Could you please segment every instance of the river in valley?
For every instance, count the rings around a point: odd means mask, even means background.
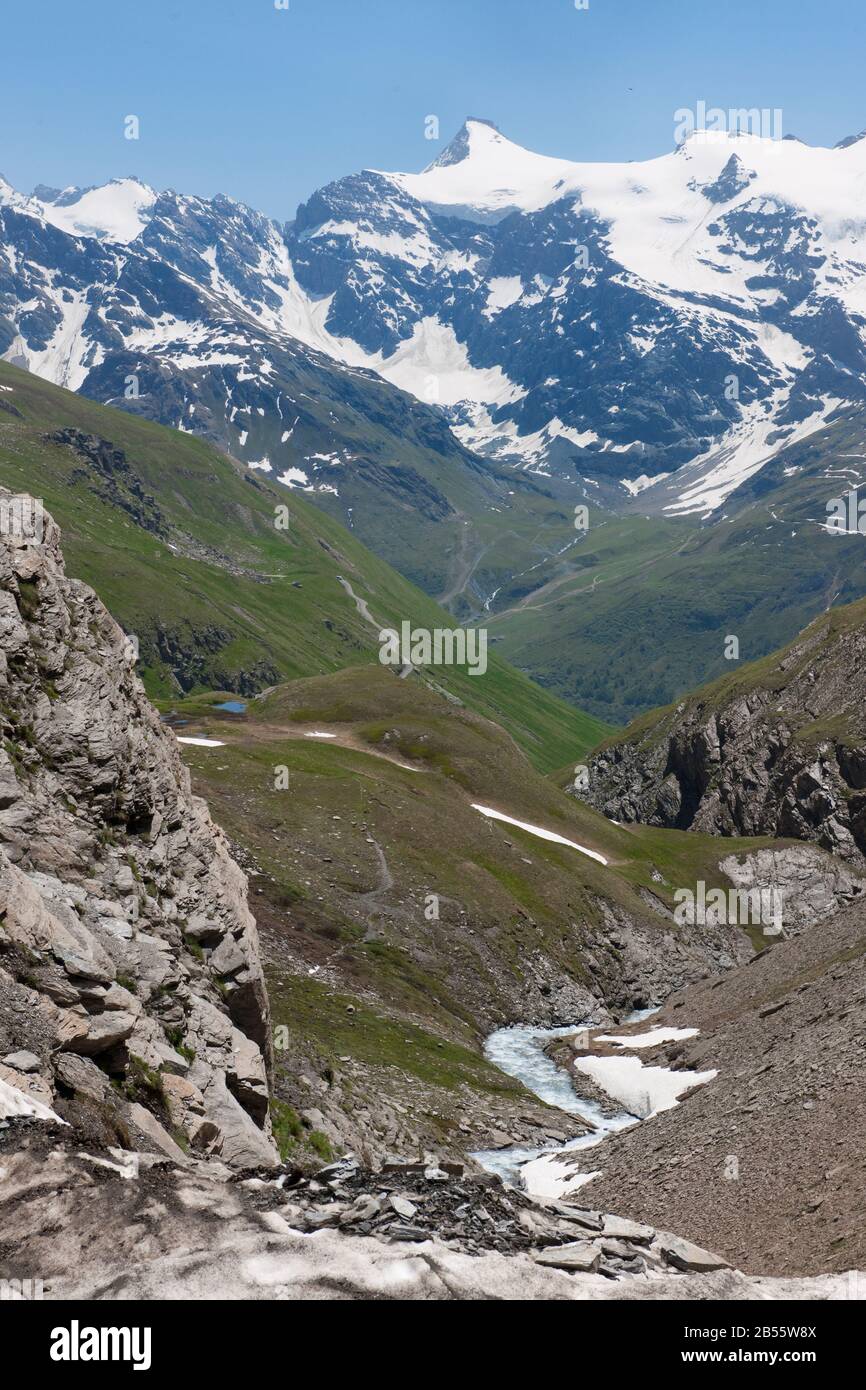
[[[587,1025],[582,1023],[555,1028],[515,1025],[500,1029],[489,1036],[484,1046],[485,1056],[499,1069],[518,1080],[543,1101],[569,1115],[580,1116],[595,1128],[566,1142],[549,1141],[537,1147],[520,1146],[478,1151],[472,1155],[486,1170],[497,1174],[506,1182],[519,1185],[522,1166],[546,1153],[592,1148],[609,1134],[640,1122],[635,1115],[624,1111],[606,1116],[597,1103],[582,1098],[576,1093],[569,1074],[550,1059],[543,1050],[550,1039],[572,1035]],[[656,1013],[654,1008],[632,1014],[623,1023],[635,1022]]]

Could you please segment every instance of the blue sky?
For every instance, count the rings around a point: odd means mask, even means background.
[[[673,111],[703,99],[711,106],[783,108],[785,131],[822,145],[866,127],[866,4],[861,0],[743,0],[590,0],[588,11],[578,11],[573,0],[290,0],[287,12],[266,0],[40,0],[6,5],[0,32],[4,74],[0,107],[0,170],[15,186],[89,184],[132,172],[153,185],[209,195],[222,190],[282,219],[292,217],[299,201],[323,183],[359,168],[421,169],[470,114],[493,119],[509,137],[542,152],[575,159],[639,159],[662,153],[673,145]],[[439,117],[442,138],[438,145],[423,138],[426,116]],[[140,117],[141,140],[124,140],[123,117]]]

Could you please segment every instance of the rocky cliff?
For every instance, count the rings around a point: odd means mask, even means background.
[[[246,881],[202,801],[192,795],[173,734],[162,726],[135,673],[135,647],[86,585],[65,575],[58,526],[46,515],[40,538],[25,538],[5,524],[0,539],[0,1115],[45,1107],[103,1143],[219,1159],[232,1166],[277,1164],[269,1118],[270,1023],[255,922],[246,905]]]
[[[823,614],[784,650],[702,688],[682,702],[640,718],[618,742],[603,746],[590,762],[590,789],[578,793],[613,819],[727,835],[771,835],[812,841],[860,866],[866,846],[866,604],[862,601]]]

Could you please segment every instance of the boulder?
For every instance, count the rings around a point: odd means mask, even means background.
[[[221,977],[230,977],[238,974],[246,968],[247,963],[245,955],[238,943],[231,935],[227,934],[212,953],[209,959],[209,968]]]
[[[55,1079],[62,1085],[97,1102],[103,1102],[110,1089],[110,1081],[104,1072],[94,1063],[87,1058],[70,1052],[61,1052],[55,1057],[54,1064]]]
[[[192,1148],[197,1152],[206,1151],[218,1138],[218,1127],[206,1117],[204,1096],[186,1077],[164,1075],[162,1079],[164,1100],[173,1126],[187,1137]]]
[[[589,1273],[597,1270],[601,1260],[601,1250],[594,1242],[579,1241],[556,1247],[549,1247],[542,1250],[533,1252],[532,1257],[537,1264],[567,1271]]]
[[[399,1216],[407,1220],[411,1220],[416,1214],[418,1209],[409,1199],[402,1195],[397,1193],[393,1193],[389,1195],[389,1203],[393,1211]]]
[[[213,1127],[213,1133],[206,1143],[207,1153],[221,1159],[233,1167],[278,1167],[280,1162],[278,1153],[270,1135],[258,1127],[228,1089],[223,1071],[212,1069],[206,1078],[206,1068],[196,1063],[190,1078],[200,1089],[204,1106],[203,1120]]]
[[[65,1044],[67,1050],[75,1051],[83,1055],[91,1056],[106,1052],[130,1037],[135,1027],[136,1020],[134,1015],[120,1010],[110,1011],[88,1018],[86,1029],[83,1034],[77,1034],[74,1040]]]
[[[139,1103],[131,1103],[124,1110],[125,1117],[162,1153],[182,1165],[188,1161],[185,1153],[152,1113]]]
[[[20,1050],[8,1054],[2,1058],[2,1064],[19,1072],[30,1073],[38,1071],[41,1064],[39,1058],[31,1052],[24,1050]]]
[[[640,1244],[650,1244],[657,1233],[653,1227],[616,1216],[608,1215],[604,1217],[603,1236],[614,1240],[627,1241]]]
[[[134,1026],[126,1041],[127,1051],[140,1059],[153,1070],[184,1075],[189,1069],[189,1061],[168,1042],[163,1027],[147,1014],[142,1013],[136,1016]]]
[[[25,1073],[0,1063],[0,1079],[45,1106],[50,1107],[53,1101],[53,1090],[49,1081],[37,1073],[31,1072]]]
[[[57,912],[49,911],[38,890],[28,877],[12,864],[4,852],[0,849],[0,913],[3,917],[5,930],[10,940],[31,952],[50,953],[67,974],[110,984],[115,974],[113,964],[94,936],[80,923],[62,922]]]
[[[682,1271],[705,1273],[715,1270],[730,1268],[729,1262],[684,1239],[666,1232],[659,1232],[651,1248],[659,1250],[667,1262]]]

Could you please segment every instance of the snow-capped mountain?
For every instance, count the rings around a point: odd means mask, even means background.
[[[812,149],[799,141],[697,132],[671,153],[643,163],[581,164],[534,155],[509,141],[487,122],[470,120],[445,152],[421,175],[366,172],[326,187],[301,208],[289,238],[297,279],[309,294],[329,297],[324,326],[343,349],[347,339],[365,350],[367,364],[420,395],[436,398],[449,410],[458,436],[473,448],[542,471],[578,472],[597,482],[620,480],[622,497],[642,492],[660,475],[675,475],[651,496],[671,512],[709,511],[778,448],[818,428],[846,401],[862,402],[866,383],[866,139],[848,140],[835,149]]]
[[[86,191],[40,189],[27,198],[0,181],[0,355],[61,385],[214,441],[249,467],[308,491],[371,543],[391,537],[381,548],[413,578],[438,593],[452,586],[450,558],[463,538],[463,516],[501,504],[514,484],[471,454],[454,436],[443,413],[417,401],[374,374],[323,352],[317,340],[320,305],[297,284],[283,227],[226,196],[207,199],[154,192],[129,179]],[[393,511],[401,514],[400,534],[394,532]]]
[[[134,177],[112,180],[104,186],[82,189],[73,186],[59,191],[40,184],[30,198],[16,200],[23,211],[31,211],[51,224],[71,234],[124,243],[134,240],[146,226],[158,194]]]
[[[252,468],[270,469],[289,484],[342,496],[362,467],[400,461],[407,442],[469,471],[476,486],[508,469],[576,487],[609,507],[709,515],[783,447],[806,437],[866,396],[866,140],[856,137],[831,150],[750,136],[697,132],[672,152],[642,163],[582,164],[535,154],[509,141],[487,121],[469,120],[452,143],[420,174],[365,170],[314,193],[286,228],[226,196],[207,199],[155,191],[130,178],[87,190],[39,188],[25,197],[0,180],[0,353],[57,382],[217,440]],[[427,473],[431,508],[454,506],[444,480]],[[385,415],[387,443],[370,444]],[[386,382],[418,398],[416,410]]]

